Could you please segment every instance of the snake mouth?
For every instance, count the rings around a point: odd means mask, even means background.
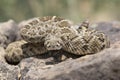
[[[47,46],[47,50],[59,50],[63,47],[60,45],[56,45],[52,46]]]

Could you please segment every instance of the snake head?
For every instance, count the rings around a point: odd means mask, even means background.
[[[55,36],[50,35],[48,36],[47,36],[45,40],[44,45],[45,46],[47,50],[60,50],[62,47],[62,43],[63,43],[61,39]]]

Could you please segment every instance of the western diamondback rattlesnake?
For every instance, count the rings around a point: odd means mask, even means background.
[[[5,56],[6,61],[10,63],[18,63],[24,58],[37,55],[39,54],[43,54],[49,51],[57,51],[61,50],[77,55],[84,55],[89,54],[96,53],[104,49],[104,48],[108,48],[110,45],[109,46],[109,41],[105,34],[102,33],[98,31],[92,29],[88,29],[88,23],[84,22],[82,24],[78,29],[75,29],[73,24],[72,21],[58,17],[54,16],[49,16],[41,18],[36,18],[32,21],[26,24],[21,28],[20,33],[24,41],[20,41],[12,43],[6,48],[6,52],[7,54]],[[18,45],[19,44],[21,45]]]

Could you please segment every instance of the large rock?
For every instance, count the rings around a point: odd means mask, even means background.
[[[16,40],[18,32],[18,27],[16,22],[12,20],[8,20],[7,22],[0,23],[0,37],[1,35],[0,40],[0,45],[4,47],[5,47],[10,43]]]
[[[97,54],[91,55],[87,55],[83,57],[73,60],[74,59],[70,59],[61,63],[54,65],[55,66],[45,65],[41,66],[42,62],[38,60],[33,58],[33,59],[34,60],[30,59],[30,62],[26,63],[26,67],[25,65],[22,71],[25,72],[23,76],[22,77],[23,80],[120,80],[120,49],[115,49],[109,48],[111,49],[107,49]],[[25,63],[24,61],[21,63]]]
[[[51,65],[47,65],[46,62],[49,61],[44,59],[30,58],[25,59],[17,66],[13,66],[9,65],[6,63],[2,61],[0,61],[1,66],[0,67],[0,77],[1,79],[12,80],[20,79],[23,80],[119,80],[120,78],[120,48],[114,49],[116,48],[109,48],[111,49],[107,49],[97,54],[91,55],[87,55],[77,59],[69,59],[65,61],[58,64]]]
[[[19,67],[17,66],[13,66],[9,65],[3,61],[0,61],[0,80],[15,80],[19,79],[19,73],[20,75]]]

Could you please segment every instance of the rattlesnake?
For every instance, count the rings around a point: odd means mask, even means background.
[[[52,16],[49,16],[41,18],[36,18],[34,19],[30,22],[26,24],[21,28],[20,33],[23,39],[22,41],[19,41],[11,43],[6,49],[6,53],[7,53],[5,56],[6,61],[10,63],[18,63],[24,58],[37,55],[39,54],[43,54],[50,51],[58,51],[60,50],[68,52],[71,54],[80,55],[84,55],[89,54],[96,53],[104,49],[104,48],[108,48],[110,46],[109,41],[109,40],[106,35],[101,32],[97,31],[93,29],[89,29],[88,26],[89,26],[88,23],[83,22],[81,26],[77,29],[74,26],[73,22],[69,20],[60,17]],[[21,45],[18,45],[19,44]]]

